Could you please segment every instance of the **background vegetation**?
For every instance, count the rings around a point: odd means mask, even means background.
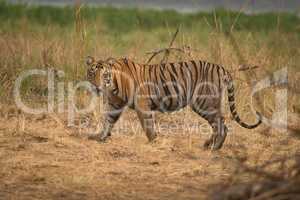
[[[214,13],[219,19],[219,21],[225,29],[231,27],[233,21],[235,21],[238,15],[238,20],[235,26],[235,30],[243,30],[259,32],[264,31],[271,31],[278,28],[277,26],[280,25],[281,30],[285,32],[292,32],[299,31],[299,24],[300,20],[296,14],[288,13],[268,13],[252,15],[247,15],[242,13],[220,9],[217,10],[213,13],[205,12],[193,13],[179,13],[173,10],[166,10],[162,11],[147,9],[148,10],[143,10],[135,8],[130,8],[94,7],[83,6],[80,12],[82,17],[89,22],[94,23],[101,19],[103,24],[115,33],[133,31],[137,29],[148,30],[164,27],[167,25],[170,27],[175,27],[182,25],[188,28],[192,26],[202,26],[206,29],[205,25],[214,23],[215,19]],[[59,25],[60,27],[71,28],[74,24],[74,6],[59,7],[47,6],[38,5],[40,6],[13,5],[1,0],[0,3],[0,18],[4,21],[8,21],[14,26],[21,18],[25,18],[31,23],[44,26],[51,25]]]
[[[181,13],[171,10],[162,11],[147,9],[100,7],[92,7],[79,5],[60,7],[27,5],[23,4],[9,4],[4,1],[0,1],[0,60],[1,74],[0,95],[1,99],[6,101],[11,99],[11,93],[14,81],[19,73],[25,69],[50,67],[63,70],[65,74],[65,80],[80,80],[85,78],[84,58],[89,54],[101,58],[111,56],[115,57],[126,56],[141,62],[146,62],[148,57],[145,53],[151,50],[164,47],[168,44],[176,28],[180,26],[180,31],[175,43],[177,47],[189,46],[192,50],[188,55],[175,55],[170,59],[203,59],[222,64],[229,70],[235,71],[239,65],[258,65],[262,68],[257,75],[262,77],[275,70],[284,67],[288,67],[293,81],[298,77],[292,72],[299,71],[300,55],[300,20],[296,14],[286,13],[267,13],[251,15],[219,9],[212,12],[202,13]],[[47,92],[46,81],[33,79],[24,83],[24,93],[33,93],[44,96]],[[237,78],[243,80],[243,76],[250,74],[239,73]],[[232,37],[227,37],[229,32]]]

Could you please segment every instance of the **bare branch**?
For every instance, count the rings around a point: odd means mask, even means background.
[[[179,26],[176,30],[176,32],[175,32],[169,45],[169,48],[171,48],[175,40],[175,38],[176,38],[179,31]]]
[[[169,44],[169,47],[167,48],[160,49],[153,51],[145,53],[148,54],[152,54],[152,55],[148,60],[146,63],[147,64],[149,64],[154,57],[163,52],[164,52],[164,56],[162,60],[161,59],[161,63],[163,63],[167,62],[168,58],[169,55],[171,50],[179,51],[180,52],[184,53],[185,51],[183,49],[179,48],[173,48],[172,46],[177,36],[179,31],[179,26],[176,30],[176,31],[173,36]]]
[[[146,54],[157,54],[161,53],[165,51],[168,51],[172,50],[177,51],[184,53],[186,51],[184,49],[180,48],[170,47],[172,48],[164,48],[152,51],[146,52]]]
[[[255,66],[257,65],[253,66],[241,65],[238,70],[239,71],[245,71],[259,68],[259,66]]]

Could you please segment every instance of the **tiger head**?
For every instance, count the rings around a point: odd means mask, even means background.
[[[110,87],[112,83],[112,63],[108,60],[104,61],[100,60],[95,60],[93,57],[89,56],[88,56],[86,61],[87,67],[88,65],[87,74],[87,80],[96,87],[97,92],[103,92],[104,89]]]

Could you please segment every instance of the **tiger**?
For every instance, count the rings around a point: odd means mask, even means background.
[[[94,88],[97,93],[103,93],[108,110],[105,114],[103,128],[99,133],[94,134],[90,134],[88,138],[100,142],[105,142],[107,138],[111,136],[112,129],[120,117],[126,106],[135,110],[148,139],[150,143],[157,138],[157,134],[154,129],[154,116],[155,112],[161,112],[163,113],[177,111],[187,106],[198,115],[206,120],[212,129],[212,134],[204,143],[204,149],[218,150],[222,147],[228,132],[227,126],[225,125],[222,106],[222,98],[227,89],[228,102],[232,117],[240,126],[249,129],[257,128],[262,122],[262,118],[260,113],[255,110],[257,122],[254,124],[248,124],[242,121],[239,116],[236,109],[233,79],[229,72],[221,65],[199,60],[193,60],[178,62],[172,62],[156,64],[139,64],[128,58],[110,58],[103,60],[98,60],[91,56],[88,56],[86,61],[87,69],[87,80]]]

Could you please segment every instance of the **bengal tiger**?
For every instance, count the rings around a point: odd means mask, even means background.
[[[256,128],[262,122],[260,113],[256,111],[257,123],[250,125],[242,122],[236,110],[234,96],[234,88],[232,76],[222,66],[204,61],[200,61],[192,60],[183,62],[147,65],[143,64],[139,64],[127,58],[99,60],[89,56],[86,61],[88,67],[87,72],[87,79],[94,87],[98,92],[103,92],[104,97],[107,102],[109,112],[106,112],[102,131],[96,134],[90,135],[89,139],[96,140],[102,142],[106,140],[111,135],[111,131],[114,125],[118,120],[123,110],[127,106],[135,110],[149,141],[153,141],[157,136],[154,130],[154,111],[166,112],[170,112],[178,110],[186,106],[190,106],[193,111],[205,119],[212,126],[213,133],[209,139],[205,141],[204,147],[216,150],[221,148],[227,135],[228,130],[224,122],[221,106],[223,93],[227,89],[229,105],[233,119],[241,126],[248,129]]]

